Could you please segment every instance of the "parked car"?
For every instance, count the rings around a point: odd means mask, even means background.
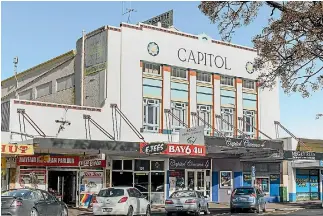
[[[2,215],[21,216],[58,216],[56,215],[64,216],[68,216],[68,209],[67,205],[63,202],[59,201],[52,195],[46,191],[38,189],[25,188],[21,189],[18,189],[6,191],[1,194],[1,211]]]
[[[257,211],[255,212],[260,213],[260,211],[266,212],[266,206],[265,195],[258,188],[254,187],[239,187],[235,189],[234,189],[231,195],[230,204],[230,209],[232,214],[238,210],[244,210],[244,209]]]
[[[93,199],[93,215],[125,215],[129,216],[138,215],[143,215],[150,216],[151,212],[151,207],[150,203],[147,199],[147,197],[142,194],[139,190],[133,187],[112,187],[106,188],[101,189],[97,196]]]
[[[207,214],[209,214],[207,197],[202,194],[202,193],[192,190],[183,190],[179,191],[176,191],[173,193],[171,195],[165,202],[165,209],[167,213],[167,216],[171,216],[174,213],[192,213],[196,215],[200,215],[200,212],[202,212],[206,215]]]

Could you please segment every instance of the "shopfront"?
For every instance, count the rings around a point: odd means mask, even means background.
[[[156,157],[132,159],[112,157],[112,161],[111,180],[112,186],[124,186],[135,187],[145,195],[149,199],[152,204],[163,204],[165,199],[165,187],[166,177],[165,172],[167,159],[159,158]]]
[[[280,198],[279,192],[280,182],[280,164],[282,163],[277,162],[267,163],[261,162],[263,163],[242,162],[243,172],[243,186],[251,186],[252,184],[252,178],[251,174],[252,166],[255,166],[256,173],[255,171],[256,177],[255,186],[259,187],[266,195],[266,198],[268,202],[279,202]]]
[[[105,160],[105,156],[84,159],[83,157],[72,155],[34,155],[32,156],[19,156],[17,159],[17,165],[19,168],[18,183],[16,184],[16,188],[28,187],[33,188],[37,188],[47,190],[53,194],[59,199],[72,206],[89,207],[93,194],[98,193],[101,188],[102,188],[105,176],[104,172],[106,164]]]
[[[34,150],[33,145],[21,144],[1,144],[1,191],[3,191],[16,188],[15,187],[17,170],[16,169],[16,156],[21,155],[32,155],[34,154]]]
[[[301,201],[318,200],[320,199],[319,178],[319,169],[296,169],[296,201]]]
[[[169,195],[176,191],[181,190],[188,189],[195,190],[206,196],[212,201],[211,192],[211,186],[212,178],[211,180],[212,160],[209,158],[186,158],[178,157],[176,158],[169,158],[169,168],[168,175]]]

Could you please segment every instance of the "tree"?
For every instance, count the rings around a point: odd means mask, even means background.
[[[309,97],[311,91],[323,90],[323,2],[317,1],[310,2],[300,1],[276,2],[272,1],[260,2],[253,2],[249,1],[241,2],[206,1],[199,4],[199,9],[210,19],[212,23],[217,23],[222,40],[230,42],[232,36],[237,28],[249,25],[257,16],[261,7],[269,7],[268,19],[268,23],[261,32],[253,38],[254,47],[258,52],[258,56],[254,62],[254,69],[259,72],[259,78],[262,88],[273,87],[276,83],[278,77],[285,92],[286,93],[297,92],[301,93],[303,97]],[[275,12],[279,13],[276,19],[273,15]]]

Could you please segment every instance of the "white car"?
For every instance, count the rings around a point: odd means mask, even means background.
[[[112,187],[110,188],[105,188],[101,189],[97,196],[93,199],[93,215],[125,215],[129,216],[138,215],[143,215],[150,216],[151,212],[151,207],[150,203],[147,199],[147,197],[142,194],[138,189],[131,187]]]

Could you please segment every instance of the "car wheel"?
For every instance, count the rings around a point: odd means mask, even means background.
[[[38,214],[39,216],[38,211],[34,208],[33,207],[30,213],[30,216],[38,216]]]
[[[230,208],[230,212],[233,213],[237,212],[236,211],[236,209],[232,208]]]
[[[64,207],[62,211],[61,216],[68,216],[68,210]]]
[[[128,210],[128,212],[127,216],[133,216],[133,207],[131,205]]]
[[[146,211],[146,216],[151,216],[151,210],[149,205],[148,204]]]

